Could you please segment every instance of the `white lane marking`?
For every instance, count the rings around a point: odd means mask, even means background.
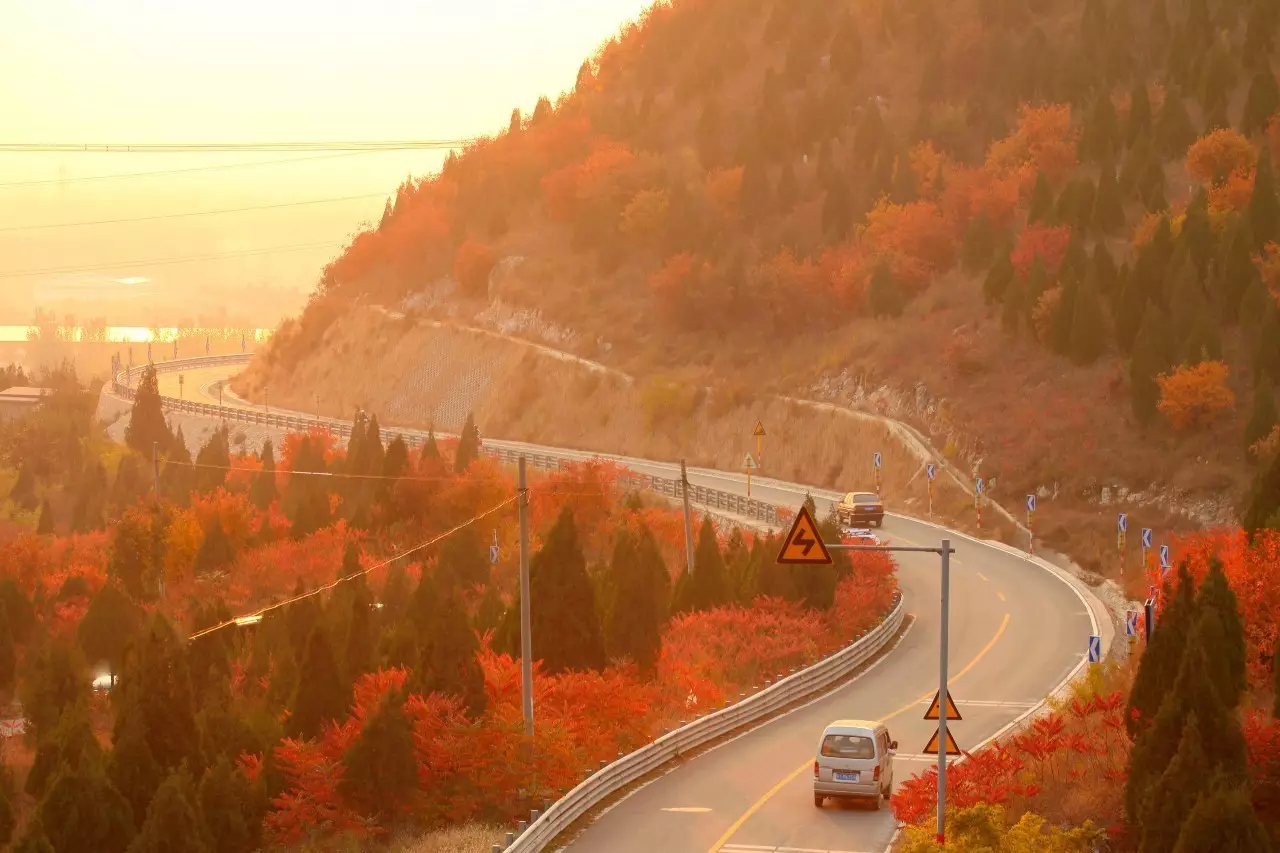
[[[666,808],[661,808],[660,811],[674,813],[686,813],[695,814],[710,813],[712,809],[705,807],[668,807]]]
[[[790,847],[732,844],[726,844],[720,849],[729,853],[768,853],[859,853],[856,851],[834,850],[823,848],[802,848]]]
[[[982,581],[987,582],[988,582],[988,578],[982,573],[978,571],[977,575]]]
[[[1043,700],[1026,701],[982,700],[955,700],[956,705],[980,708],[1009,708],[1026,709],[1038,706]],[[933,700],[926,700],[919,703],[919,705],[930,705]]]
[[[893,756],[895,761],[913,762],[936,763],[937,757],[933,755],[915,754],[902,754],[900,753]]]

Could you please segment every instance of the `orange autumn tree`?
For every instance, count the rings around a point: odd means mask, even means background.
[[[1054,185],[1060,186],[1074,171],[1077,165],[1077,144],[1078,130],[1072,126],[1071,108],[1069,104],[1048,104],[1036,107],[1025,105],[1020,107],[1017,127],[1010,135],[993,143],[988,150],[987,168],[998,174],[1018,174],[1025,191],[1030,191],[1038,172],[1043,172]]]
[[[1160,389],[1159,411],[1178,429],[1186,429],[1211,424],[1235,406],[1235,395],[1227,385],[1229,369],[1223,361],[1207,361],[1193,366],[1182,366],[1167,374],[1162,374],[1156,378]]]
[[[896,281],[912,292],[922,290],[935,275],[949,269],[956,259],[957,236],[954,224],[945,217],[937,204],[926,201],[896,204],[882,198],[868,214],[863,237],[864,244],[871,252],[889,257]]]
[[[1053,227],[1041,224],[1035,224],[1027,227],[1020,233],[1014,249],[1010,256],[1010,260],[1018,274],[1024,278],[1028,275],[1038,257],[1049,276],[1056,276],[1071,239],[1071,229],[1067,226],[1059,226]]]
[[[727,222],[735,221],[739,214],[739,203],[744,167],[737,167],[714,170],[706,174],[705,187],[707,195],[720,217]]]
[[[1236,131],[1228,129],[1219,129],[1205,135],[1192,144],[1188,151],[1186,163],[1189,174],[1203,185],[1223,185],[1233,173],[1251,174],[1256,166],[1257,152],[1249,140]]]
[[[454,268],[454,276],[464,291],[470,294],[482,296],[487,293],[489,276],[496,262],[493,250],[489,246],[469,238],[460,245],[455,255]]]

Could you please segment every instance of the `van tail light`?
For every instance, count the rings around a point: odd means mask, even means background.
[[[873,778],[874,781],[879,781],[881,776],[881,768],[878,764],[874,769]]]
[[[819,778],[819,763],[816,759],[813,766],[813,774],[815,779]]]

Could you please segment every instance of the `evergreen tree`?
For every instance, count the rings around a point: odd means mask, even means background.
[[[454,466],[455,473],[460,474],[465,471],[479,457],[480,449],[480,437],[472,413],[468,413],[455,453]]]
[[[258,847],[260,836],[260,822],[254,812],[252,786],[242,770],[233,766],[229,759],[223,755],[201,779],[198,791],[198,803],[209,842],[210,853],[250,853]]]
[[[235,547],[224,528],[220,516],[215,516],[207,532],[197,553],[195,564],[196,571],[201,574],[207,574],[225,568],[235,561],[236,555]]]
[[[263,445],[259,457],[262,463],[262,468],[255,477],[250,493],[250,499],[254,506],[264,510],[277,500],[279,495],[276,480],[276,467],[273,442],[266,440]]]
[[[1244,320],[1240,308],[1245,295],[1260,278],[1257,268],[1253,261],[1254,244],[1247,217],[1238,217],[1226,239],[1225,259],[1218,266],[1216,280],[1216,292],[1220,305],[1220,312],[1226,322],[1234,322],[1238,319]]]
[[[12,793],[7,779],[0,781],[0,845],[7,845],[13,836],[17,821],[17,817],[12,802]]]
[[[204,829],[196,801],[194,786],[189,773],[185,769],[171,774],[159,788],[149,806],[140,831],[128,848],[128,853],[171,853],[175,851],[190,851],[194,853],[209,853]]]
[[[100,767],[80,770],[66,770],[56,777],[37,809],[37,820],[54,853],[124,853],[133,839],[133,820],[129,804],[110,783]]]
[[[203,748],[196,721],[194,693],[190,679],[186,649],[162,615],[156,614],[134,644],[122,670],[118,685],[120,701],[113,736],[118,736],[136,723],[142,730],[153,755],[163,769],[172,770],[185,761],[189,767],[203,768]]]
[[[143,459],[138,453],[130,451],[122,456],[116,470],[116,477],[111,489],[110,498],[113,505],[122,508],[134,504],[148,489]]]
[[[465,589],[483,584],[489,579],[490,569],[486,544],[482,540],[479,532],[474,525],[468,525],[445,539],[440,546],[439,571],[449,575],[452,583],[456,583]]]
[[[1176,588],[1166,581],[1163,598],[1168,604],[1148,642],[1146,649],[1140,658],[1138,668],[1129,697],[1125,718],[1130,737],[1135,737],[1153,719],[1163,700],[1172,690],[1177,677],[1189,632],[1197,619],[1196,596],[1194,581],[1186,565],[1182,564],[1178,567]]]
[[[101,769],[103,760],[102,750],[92,730],[86,705],[81,701],[62,714],[52,732],[42,734],[38,737],[36,754],[26,780],[24,791],[38,800],[44,795],[58,774],[67,771],[92,771]]]
[[[1135,82],[1131,95],[1129,112],[1126,125],[1127,144],[1132,147],[1137,139],[1151,132],[1152,124],[1152,110],[1146,80],[1140,77]]]
[[[1110,95],[1104,92],[1096,98],[1093,111],[1085,125],[1080,145],[1082,156],[1093,162],[1101,163],[1107,160],[1113,155],[1120,138],[1119,120],[1115,112]]]
[[[1059,300],[1052,317],[1050,344],[1055,352],[1062,355],[1070,355],[1072,335],[1072,324],[1074,320],[1076,298],[1080,288],[1072,274],[1066,277],[1064,282],[1059,288]]]
[[[404,567],[400,561],[395,561],[388,568],[380,598],[380,602],[383,606],[382,613],[387,624],[394,624],[400,621],[406,610],[412,594],[411,584]]]
[[[1018,333],[1022,318],[1025,312],[1025,305],[1027,297],[1026,291],[1020,279],[1014,277],[1005,291],[1001,320],[1004,331],[1009,334],[1014,335]]]
[[[1275,527],[1275,522],[1280,516],[1280,453],[1259,468],[1255,476],[1248,505],[1242,518],[1242,526],[1252,535],[1265,528]]]
[[[347,752],[344,761],[346,769],[341,784],[343,793],[362,805],[367,813],[379,814],[385,819],[398,817],[407,809],[418,786],[417,765],[414,757],[416,748],[411,722],[404,712],[402,696],[392,693],[384,698],[380,706],[366,723],[357,739]]]
[[[1104,311],[1098,295],[1095,281],[1091,275],[1079,290],[1074,299],[1074,315],[1071,323],[1069,347],[1071,358],[1078,364],[1091,364],[1105,352],[1107,334]]]
[[[429,427],[428,435],[422,447],[420,455],[420,462],[426,462],[429,460],[436,460],[440,459],[440,454],[434,433],[434,426]]]
[[[1208,763],[1203,751],[1200,730],[1193,712],[1185,722],[1177,752],[1167,768],[1153,787],[1142,808],[1142,820],[1138,828],[1141,836],[1140,853],[1153,853],[1157,851],[1171,851],[1178,840],[1183,824],[1198,798],[1197,786],[1190,783],[1202,781],[1202,769]]]
[[[1273,301],[1265,306],[1256,340],[1253,367],[1255,377],[1267,376],[1273,381],[1280,380],[1280,312]]]
[[[208,440],[199,450],[195,458],[195,463],[198,467],[193,473],[194,487],[199,492],[211,492],[224,485],[231,465],[229,435],[227,427],[223,426],[214,431]]]
[[[822,213],[823,232],[830,239],[836,242],[844,240],[848,235],[853,224],[854,214],[851,195],[846,180],[842,174],[837,173],[830,182],[826,184],[826,190]]]
[[[988,266],[995,251],[997,239],[996,230],[986,212],[980,211],[969,222],[965,234],[963,248],[963,260],[966,267],[971,270],[977,270]]]
[[[14,687],[16,672],[16,654],[13,635],[7,611],[2,600],[0,600],[0,690],[9,691]]]
[[[1167,92],[1153,131],[1156,150],[1166,157],[1183,157],[1187,149],[1195,140],[1197,135],[1186,108],[1185,100],[1176,88],[1171,87]]]
[[[116,583],[107,582],[93,598],[77,629],[77,638],[87,660],[93,664],[105,662],[113,675],[121,672],[127,646],[141,629],[144,621],[143,611],[124,593]]]
[[[135,715],[116,737],[106,768],[108,777],[112,784],[129,803],[135,826],[140,826],[146,817],[148,807],[167,774],[156,760],[148,744],[142,720]]]
[[[366,585],[360,585],[355,588],[350,600],[351,613],[347,621],[345,650],[343,658],[345,675],[348,682],[353,682],[362,675],[376,669],[375,646],[375,633],[373,621],[373,601],[372,596]]]
[[[41,505],[37,526],[37,535],[52,535],[55,531],[55,519],[52,507],[46,498]]]
[[[1260,64],[1265,67],[1268,63],[1268,59],[1274,48],[1276,25],[1276,14],[1268,3],[1254,2],[1247,20],[1246,31],[1241,53],[1244,64],[1248,67]]]
[[[1102,162],[1097,191],[1094,197],[1091,221],[1093,228],[1101,234],[1108,235],[1116,233],[1123,227],[1125,220],[1123,204],[1113,165],[1109,160]]]
[[[299,443],[292,464],[292,470],[284,500],[285,510],[292,523],[291,535],[296,539],[304,538],[329,524],[332,516],[329,492],[324,482],[326,478],[313,475],[328,473],[328,466],[324,457],[323,448],[312,442],[309,436],[304,436]]]
[[[1251,803],[1248,787],[1245,783],[1216,779],[1211,782],[1211,788],[1202,795],[1186,817],[1176,845],[1172,849],[1174,853],[1252,853],[1271,849],[1271,842]]]
[[[1015,271],[1007,254],[1002,254],[993,264],[984,280],[983,289],[985,300],[988,305],[1002,301],[1014,279]]]
[[[1191,259],[1201,280],[1207,278],[1210,263],[1213,259],[1215,244],[1215,238],[1210,225],[1207,196],[1202,187],[1191,201],[1179,238],[1188,248]]]
[[[9,499],[22,509],[29,511],[35,510],[40,504],[36,495],[36,480],[30,469],[26,464],[21,464],[19,471],[19,475],[15,484],[9,495]]]
[[[613,599],[606,627],[606,647],[611,658],[626,658],[632,660],[644,675],[652,672],[661,649],[661,633],[667,608],[669,576],[652,533],[643,526],[636,536],[623,528],[616,537],[610,568]]]
[[[905,308],[905,298],[900,288],[895,281],[887,264],[881,262],[873,272],[868,287],[868,299],[873,316],[878,317],[899,317]]]
[[[125,443],[149,459],[156,447],[163,450],[171,446],[174,441],[164,417],[158,386],[158,379],[154,366],[148,366],[143,373],[136,392],[129,423],[125,432]]]
[[[89,681],[85,676],[85,665],[71,644],[56,640],[28,654],[24,664],[24,677],[20,683],[19,697],[26,717],[38,739],[53,730],[66,710],[81,701],[87,702]]]
[[[1037,175],[1030,202],[1028,217],[1028,223],[1041,222],[1047,221],[1049,214],[1053,211],[1054,199],[1054,194],[1046,174],[1041,170]]]
[[[1132,360],[1130,366],[1130,387],[1134,414],[1140,424],[1147,425],[1155,419],[1160,392],[1156,377],[1170,368],[1172,363],[1170,330],[1165,316],[1156,304],[1148,304],[1141,328],[1134,343]]]
[[[730,603],[730,593],[726,569],[719,548],[714,527],[709,517],[704,517],[695,545],[694,570],[691,577],[683,577],[677,587],[675,606],[680,612],[709,610]]]
[[[779,213],[787,213],[793,208],[798,198],[799,191],[797,178],[790,159],[783,162],[775,189],[775,197]],[[785,125],[777,125],[774,127],[785,127]]]
[[[415,595],[415,607],[428,611],[429,615],[418,620],[420,661],[417,671],[418,684],[423,694],[434,692],[455,696],[462,700],[468,712],[475,718],[484,711],[486,700],[483,672],[478,661],[479,643],[469,623],[468,616],[455,582],[448,578],[424,572]]]
[[[1280,419],[1276,410],[1274,388],[1269,378],[1263,375],[1255,385],[1252,410],[1244,432],[1244,443],[1247,453],[1258,442],[1268,437]]]
[[[1241,118],[1240,129],[1245,136],[1252,136],[1265,130],[1268,122],[1273,115],[1280,111],[1280,88],[1277,84],[1276,78],[1268,63],[1264,63],[1258,70],[1251,81]]]
[[[1218,686],[1221,699],[1228,709],[1236,709],[1247,687],[1246,649],[1243,623],[1239,613],[1237,596],[1231,588],[1220,561],[1215,557],[1210,562],[1210,569],[1200,587],[1197,597],[1197,610],[1201,621],[1214,614],[1221,634],[1212,645],[1206,643],[1206,651],[1213,663],[1212,675]]]
[[[300,662],[300,670],[304,675],[299,680],[292,699],[287,727],[291,737],[313,738],[318,736],[324,723],[328,721],[339,721],[345,718],[349,699],[338,670],[327,633],[322,625],[317,625],[311,632],[305,653]]]
[[[1258,162],[1252,194],[1248,210],[1248,220],[1254,239],[1256,248],[1260,249],[1269,242],[1280,240],[1280,201],[1277,197],[1270,157],[1261,156]]]
[[[56,853],[40,826],[38,820],[34,820],[29,825],[26,833],[14,848],[13,853]]]
[[[543,671],[552,674],[573,670],[598,670],[604,667],[606,659],[596,606],[594,589],[588,576],[571,508],[566,505],[547,535],[541,548],[530,560],[530,605],[533,658],[542,661]],[[499,632],[506,650],[518,655],[520,647],[519,595],[518,594]]]

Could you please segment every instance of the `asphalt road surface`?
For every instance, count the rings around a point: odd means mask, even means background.
[[[905,635],[876,665],[848,685],[680,765],[618,802],[568,845],[571,853],[823,853],[882,853],[897,829],[888,806],[877,810],[867,805],[813,804],[811,770],[818,738],[827,722],[841,718],[884,720],[900,746],[894,769],[895,784],[925,769],[935,758],[920,756],[937,724],[922,719],[937,689],[940,633],[939,559],[935,554],[897,554],[907,610],[915,620]],[[1078,584],[1000,545],[980,542],[918,520],[888,516],[882,531],[891,544],[934,546],[946,535],[952,538],[949,683],[963,719],[947,725],[962,749],[972,749],[1032,709],[1082,665],[1090,634],[1103,633],[1103,648],[1109,647],[1111,628],[1102,606]],[[795,507],[809,490],[821,515],[836,495],[829,491],[753,477],[751,497]],[[212,386],[238,369],[226,366],[186,372],[185,398],[218,402]],[[740,494],[747,492],[743,475],[690,468],[690,482]],[[618,457],[636,471],[671,477],[679,465]],[[161,373],[161,394],[179,396],[176,374]],[[224,406],[245,405],[224,397]]]

